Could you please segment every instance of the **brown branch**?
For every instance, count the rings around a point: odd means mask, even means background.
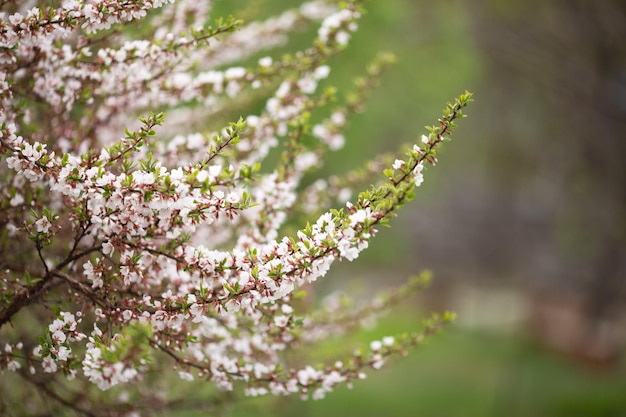
[[[99,247],[93,247],[75,254],[70,253],[70,255],[54,269],[48,272],[37,282],[34,285],[28,286],[20,293],[15,295],[7,307],[0,311],[0,328],[5,324],[11,320],[13,316],[19,312],[23,307],[32,303],[37,300],[45,291],[47,286],[55,276],[59,276],[62,269],[79,259],[99,249]]]
[[[52,384],[48,381],[38,380],[27,371],[23,371],[18,373],[21,377],[37,387],[37,389],[48,397],[59,403],[63,406],[73,410],[77,413],[89,417],[97,417],[97,415],[88,410],[81,407],[76,404],[76,401],[68,400],[64,398],[50,387]]]

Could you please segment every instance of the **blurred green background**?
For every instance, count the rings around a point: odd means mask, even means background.
[[[384,151],[392,151],[418,137],[424,125],[434,124],[444,104],[466,89],[474,92],[476,101],[468,110],[469,118],[461,122],[454,139],[439,153],[439,166],[426,170],[426,181],[416,197],[355,262],[342,264],[320,283],[322,293],[339,289],[362,296],[399,283],[425,267],[435,272],[435,286],[380,322],[378,329],[355,336],[361,341],[419,327],[419,319],[432,310],[449,309],[459,313],[458,323],[406,358],[397,359],[350,390],[341,389],[319,402],[302,402],[298,399],[249,399],[221,412],[228,416],[626,416],[625,310],[626,256],[626,136],[626,5],[620,0],[589,1],[459,0],[390,0],[364,2],[368,11],[348,50],[331,60],[332,74],[329,82],[345,90],[379,50],[393,52],[399,60],[385,74],[363,113],[352,118],[345,148],[327,157],[322,175],[343,173]],[[263,16],[296,4],[292,1],[242,2],[217,2],[222,10],[252,4]],[[299,33],[285,49],[292,49],[309,43],[313,32]]]

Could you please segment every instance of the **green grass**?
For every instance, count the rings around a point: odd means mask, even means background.
[[[412,353],[406,358],[397,358],[381,371],[371,372],[366,380],[356,382],[352,390],[341,387],[321,401],[302,401],[297,398],[290,398],[277,402],[265,400],[246,400],[224,414],[234,417],[294,416],[309,417],[349,416],[372,417],[378,416],[411,417],[425,416],[466,417],[512,416],[521,417],[605,417],[626,415],[626,370],[623,364],[611,369],[593,370],[538,348],[519,337],[472,332],[452,327],[446,333],[434,337],[429,344]],[[384,328],[392,322],[392,327],[404,328],[398,320],[386,319]],[[384,334],[392,333],[397,329],[387,329]]]

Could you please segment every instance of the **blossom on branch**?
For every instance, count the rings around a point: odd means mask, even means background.
[[[423,182],[426,165],[436,163],[436,148],[450,136],[472,94],[463,94],[445,109],[437,124],[404,154],[380,158],[341,178],[321,179],[303,188],[303,177],[323,164],[325,154],[342,148],[350,117],[360,110],[392,57],[386,53],[376,57],[345,100],[332,88],[321,89],[332,70],[327,60],[347,47],[363,15],[359,0],[340,5],[321,0],[310,1],[270,19],[246,24],[234,18],[210,20],[210,1],[166,1],[66,0],[45,8],[0,4],[0,339],[0,370],[17,375],[62,408],[69,407],[79,414],[123,415],[171,406],[162,395],[134,404],[127,399],[147,392],[141,387],[161,385],[155,374],[196,384],[206,382],[224,391],[238,391],[250,396],[297,394],[304,398],[321,399],[338,385],[364,378],[366,369],[379,369],[390,355],[403,355],[454,318],[451,314],[434,315],[417,334],[388,336],[329,364],[316,366],[294,359],[289,351],[307,352],[306,345],[353,330],[426,283],[423,277],[358,307],[330,303],[314,311],[307,311],[301,295],[312,283],[325,276],[337,261],[358,259],[382,224],[387,223]],[[319,26],[310,48],[280,57],[266,55],[268,50],[285,43],[290,33],[312,23]],[[224,125],[218,120],[253,97],[266,100],[259,110]],[[284,226],[305,214],[310,219],[293,234]],[[279,158],[273,167],[266,160],[273,148]],[[118,401],[100,391],[119,389]],[[377,184],[359,193],[370,182]]]

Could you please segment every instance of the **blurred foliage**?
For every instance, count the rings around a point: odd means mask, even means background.
[[[380,49],[394,53],[398,59],[382,77],[381,85],[372,95],[363,113],[352,118],[345,148],[325,158],[324,174],[343,173],[381,152],[397,150],[400,144],[416,140],[424,125],[431,124],[442,104],[467,88],[475,93],[476,100],[454,143],[444,148],[437,169],[429,169],[408,216],[401,216],[380,233],[360,259],[335,269],[321,284],[323,291],[340,288],[352,293],[365,293],[400,282],[407,274],[426,267],[435,270],[435,286],[445,288],[455,283],[512,287],[533,301],[553,298],[573,307],[575,315],[585,316],[593,305],[606,302],[606,311],[621,311],[615,277],[623,276],[624,218],[623,151],[626,69],[624,45],[626,14],[620,1],[595,2],[550,0],[545,2],[388,0],[383,2],[365,1],[368,12],[347,51],[332,59],[330,83],[345,91]],[[246,400],[224,415],[375,416],[617,416],[626,414],[626,380],[622,346],[609,368],[591,369],[570,358],[543,350],[543,342],[524,333],[488,334],[455,328],[404,360],[356,385],[353,391],[342,390],[321,402]],[[239,0],[228,7],[249,4],[265,16],[295,3],[291,1],[269,0],[258,3]],[[383,334],[391,333],[400,321],[405,329],[414,313],[406,310],[382,322]],[[594,320],[576,323],[589,346],[602,337]],[[313,29],[295,36],[285,50],[307,43]],[[561,325],[549,315],[541,318]]]
[[[431,123],[441,105],[464,89],[473,90],[476,100],[454,143],[444,148],[438,169],[428,169],[409,216],[400,216],[373,241],[360,260],[336,268],[321,284],[326,290],[340,288],[355,294],[400,282],[406,274],[425,267],[435,270],[435,286],[445,287],[457,282],[469,285],[513,286],[532,300],[554,297],[567,305],[570,299],[558,297],[572,293],[583,300],[588,295],[607,301],[603,275],[619,276],[614,257],[616,245],[606,226],[608,219],[617,219],[614,231],[624,230],[620,202],[624,166],[615,143],[623,134],[616,120],[623,120],[624,64],[624,13],[619,1],[594,2],[455,1],[391,0],[383,2],[365,1],[368,12],[348,50],[332,60],[330,83],[345,89],[380,49],[394,53],[399,60],[386,71],[362,114],[352,118],[345,149],[326,157],[324,173],[342,173],[382,151],[394,151],[400,144],[415,140],[424,125]],[[454,329],[396,365],[320,402],[304,403],[292,398],[288,403],[242,402],[235,415],[274,415],[325,416],[338,415],[381,416],[616,416],[626,414],[624,359],[603,370],[585,368],[582,364],[542,349],[543,341],[522,333],[490,334]],[[600,338],[593,321],[577,324],[590,346]],[[414,313],[404,311],[383,322],[385,335]],[[268,0],[262,8],[283,7],[294,2]],[[307,41],[310,32],[295,37],[294,43]],[[549,315],[542,319],[561,324]]]

